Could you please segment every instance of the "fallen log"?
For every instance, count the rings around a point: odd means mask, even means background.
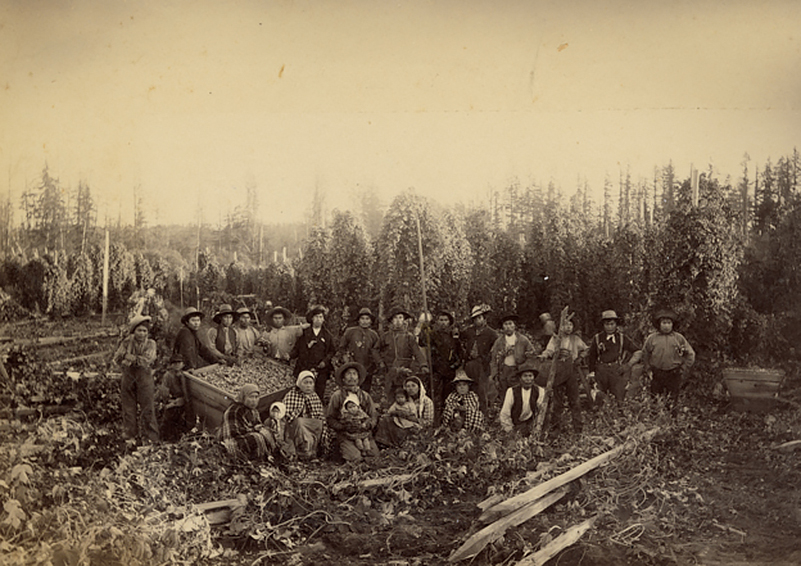
[[[561,535],[553,540],[543,548],[519,561],[516,566],[542,566],[549,560],[564,549],[574,544],[588,530],[592,527],[599,516],[596,515],[580,524],[570,528]]]
[[[191,510],[197,510],[204,514],[206,519],[210,525],[217,525],[226,523],[230,521],[233,510],[246,505],[247,501],[241,498],[231,499],[208,502],[179,508],[174,513],[184,515]]]
[[[611,460],[633,445],[635,439],[629,439],[624,444],[593,458],[529,490],[500,503],[484,511],[478,520],[487,522],[509,513],[530,502],[540,498],[551,491],[580,477]],[[655,436],[659,429],[655,428],[643,434],[641,440],[649,441]]]
[[[21,407],[14,409],[0,409],[0,418],[4,419],[29,417],[34,416],[47,416],[59,414],[66,414],[73,410],[74,406],[58,405],[49,405],[47,406],[34,408],[28,407]]]
[[[406,483],[413,479],[418,474],[398,474],[400,475],[395,475],[365,480],[357,482],[344,481],[333,485],[331,489],[335,494],[349,487],[364,488],[369,488]]]
[[[449,562],[456,562],[472,558],[480,552],[489,544],[503,536],[508,528],[520,525],[549,507],[568,493],[568,487],[564,486],[555,491],[533,502],[522,507],[516,511],[505,516],[477,532],[473,535],[449,557]]]
[[[107,351],[98,352],[66,359],[48,362],[48,365],[51,366],[61,365],[75,362],[88,360],[109,355],[109,354],[113,353],[113,350],[105,350]]]
[[[11,342],[15,345],[42,346],[50,346],[63,344],[69,342],[87,340],[98,338],[106,338],[119,336],[119,332],[115,329],[86,335],[62,336],[56,336],[27,339],[16,339],[5,337],[0,338],[0,342]]]
[[[784,452],[790,452],[795,450],[801,447],[801,440],[790,441],[773,447],[773,449],[778,450]]]

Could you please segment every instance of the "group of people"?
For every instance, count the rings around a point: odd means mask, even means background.
[[[257,408],[261,393],[255,385],[245,385],[224,415],[221,436],[231,454],[258,459],[273,455],[289,458],[314,459],[335,447],[347,462],[377,455],[380,446],[399,446],[410,436],[435,427],[481,433],[500,406],[497,418],[504,431],[529,435],[543,403],[545,387],[550,378],[554,397],[548,417],[552,429],[561,429],[564,406],[569,406],[573,430],[582,430],[581,390],[620,403],[645,372],[651,372],[651,393],[666,395],[673,405],[696,355],[686,338],[673,329],[677,315],[669,310],[660,311],[653,320],[657,329],[640,347],[620,329],[616,311],[604,311],[601,316],[602,329],[587,344],[576,332],[572,316],[557,323],[546,313],[540,317],[541,327],[532,340],[518,329],[519,316],[510,313],[500,317],[500,333],[488,326],[489,305],[477,305],[470,311],[471,324],[461,332],[452,313],[440,310],[435,317],[421,316],[417,324],[409,313],[399,308],[389,313],[389,329],[380,336],[372,327],[377,319],[367,307],[358,311],[357,324],[347,329],[338,341],[325,326],[326,308],[318,305],[308,309],[305,323],[293,325],[290,311],[278,306],[267,312],[270,328],[261,333],[253,326],[249,309],[234,310],[222,304],[204,341],[198,334],[204,313],[191,308],[184,313],[169,365],[177,374],[210,363],[233,363],[263,350],[268,357],[293,366],[296,382],[281,401],[274,402],[263,420]],[[141,404],[145,438],[155,440],[159,435],[152,409],[153,379],[149,369],[155,358],[155,346],[147,335],[148,316],[133,319],[130,331],[114,358],[123,366],[123,433],[130,438],[136,436],[136,403]],[[326,399],[326,385],[333,375],[337,388]],[[180,393],[180,378],[161,384]],[[374,377],[383,377],[383,391],[376,391]]]

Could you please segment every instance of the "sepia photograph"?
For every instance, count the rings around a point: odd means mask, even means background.
[[[801,563],[801,6],[793,0],[731,1],[369,0],[166,0],[0,0],[0,563],[16,566],[504,565],[787,566]]]

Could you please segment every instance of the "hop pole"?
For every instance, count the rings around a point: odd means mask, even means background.
[[[415,218],[417,231],[420,268],[421,287],[422,295],[422,306],[424,321],[421,331],[425,331],[426,349],[426,358],[429,368],[429,391],[433,393],[433,370],[431,362],[432,355],[431,350],[430,329],[428,319],[428,313],[426,293],[424,261],[422,239],[419,215],[415,209]]]
[[[540,439],[543,432],[544,425],[553,394],[553,386],[555,379],[558,350],[562,339],[565,335],[564,330],[564,323],[571,320],[575,313],[568,315],[569,306],[565,306],[561,311],[560,322],[557,333],[552,339],[556,339],[556,346],[551,362],[547,381],[544,394],[544,400],[534,425],[533,435],[535,439]]]

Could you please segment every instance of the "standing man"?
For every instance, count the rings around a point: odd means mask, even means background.
[[[415,362],[422,373],[428,374],[429,370],[424,354],[420,348],[413,333],[406,328],[405,321],[407,317],[411,320],[411,315],[401,309],[394,309],[389,316],[390,328],[380,337],[378,349],[382,359],[382,369],[386,368],[386,375],[385,392],[387,401],[390,405],[394,399],[393,393],[396,388],[401,387],[406,376],[415,373]]]
[[[280,306],[276,306],[268,311],[267,318],[271,325],[270,329],[261,335],[259,342],[264,345],[265,349],[270,357],[288,364],[294,347],[297,340],[301,335],[304,328],[308,327],[308,324],[285,326],[286,322],[292,319],[292,313],[287,309]]]
[[[332,369],[331,361],[336,350],[333,336],[324,326],[324,322],[328,309],[321,305],[315,305],[306,313],[306,319],[309,324],[302,332],[295,344],[291,357],[297,358],[294,370],[294,374],[296,378],[304,371],[313,371],[315,375],[315,391],[320,399],[324,399],[325,388]]]
[[[611,393],[619,403],[624,400],[626,393],[626,388],[634,366],[642,359],[642,352],[631,339],[624,335],[618,328],[619,318],[614,310],[605,310],[601,317],[604,330],[594,335],[589,346],[589,350],[587,360],[590,376],[594,376],[599,389],[605,393]]]
[[[204,313],[193,307],[188,307],[181,319],[182,327],[177,334],[173,346],[173,355],[183,360],[183,370],[187,371],[203,367],[210,364],[224,361],[220,356],[208,348],[198,336],[198,330],[200,329]]]
[[[346,362],[356,361],[366,368],[366,377],[361,388],[370,394],[373,376],[381,364],[381,358],[378,350],[379,336],[371,327],[375,321],[375,317],[369,308],[364,307],[358,312],[358,324],[347,329],[341,338],[338,350]]]
[[[535,356],[534,346],[526,336],[516,330],[516,324],[519,319],[517,314],[508,314],[501,318],[502,330],[502,335],[497,338],[492,347],[490,357],[490,371],[489,380],[497,382],[498,396],[505,396],[506,390],[514,385],[518,371],[518,367],[530,358]]]
[[[240,307],[236,312],[236,322],[234,328],[236,335],[238,349],[237,354],[239,358],[252,357],[255,352],[255,347],[259,339],[259,332],[252,326],[252,312],[246,307]]]
[[[455,321],[454,317],[450,312],[443,310],[437,313],[433,332],[421,333],[420,339],[420,347],[427,347],[424,341],[430,339],[432,376],[433,388],[431,396],[435,409],[435,422],[438,424],[450,386],[455,376],[456,369],[460,367],[462,363],[461,349],[459,342],[455,336],[453,326]]]
[[[473,307],[471,312],[472,326],[468,327],[462,334],[463,351],[466,359],[464,370],[471,379],[476,382],[476,392],[479,399],[479,409],[487,417],[488,406],[489,382],[491,351],[493,345],[498,337],[498,333],[488,326],[486,316],[492,309],[484,303]]]
[[[121,388],[121,405],[123,425],[123,439],[132,442],[136,440],[138,431],[137,407],[141,413],[143,428],[142,432],[145,440],[153,443],[158,442],[159,438],[154,406],[155,388],[152,369],[157,354],[155,341],[148,337],[151,316],[134,316],[130,323],[128,335],[123,340],[114,355],[113,361],[122,367]]]

